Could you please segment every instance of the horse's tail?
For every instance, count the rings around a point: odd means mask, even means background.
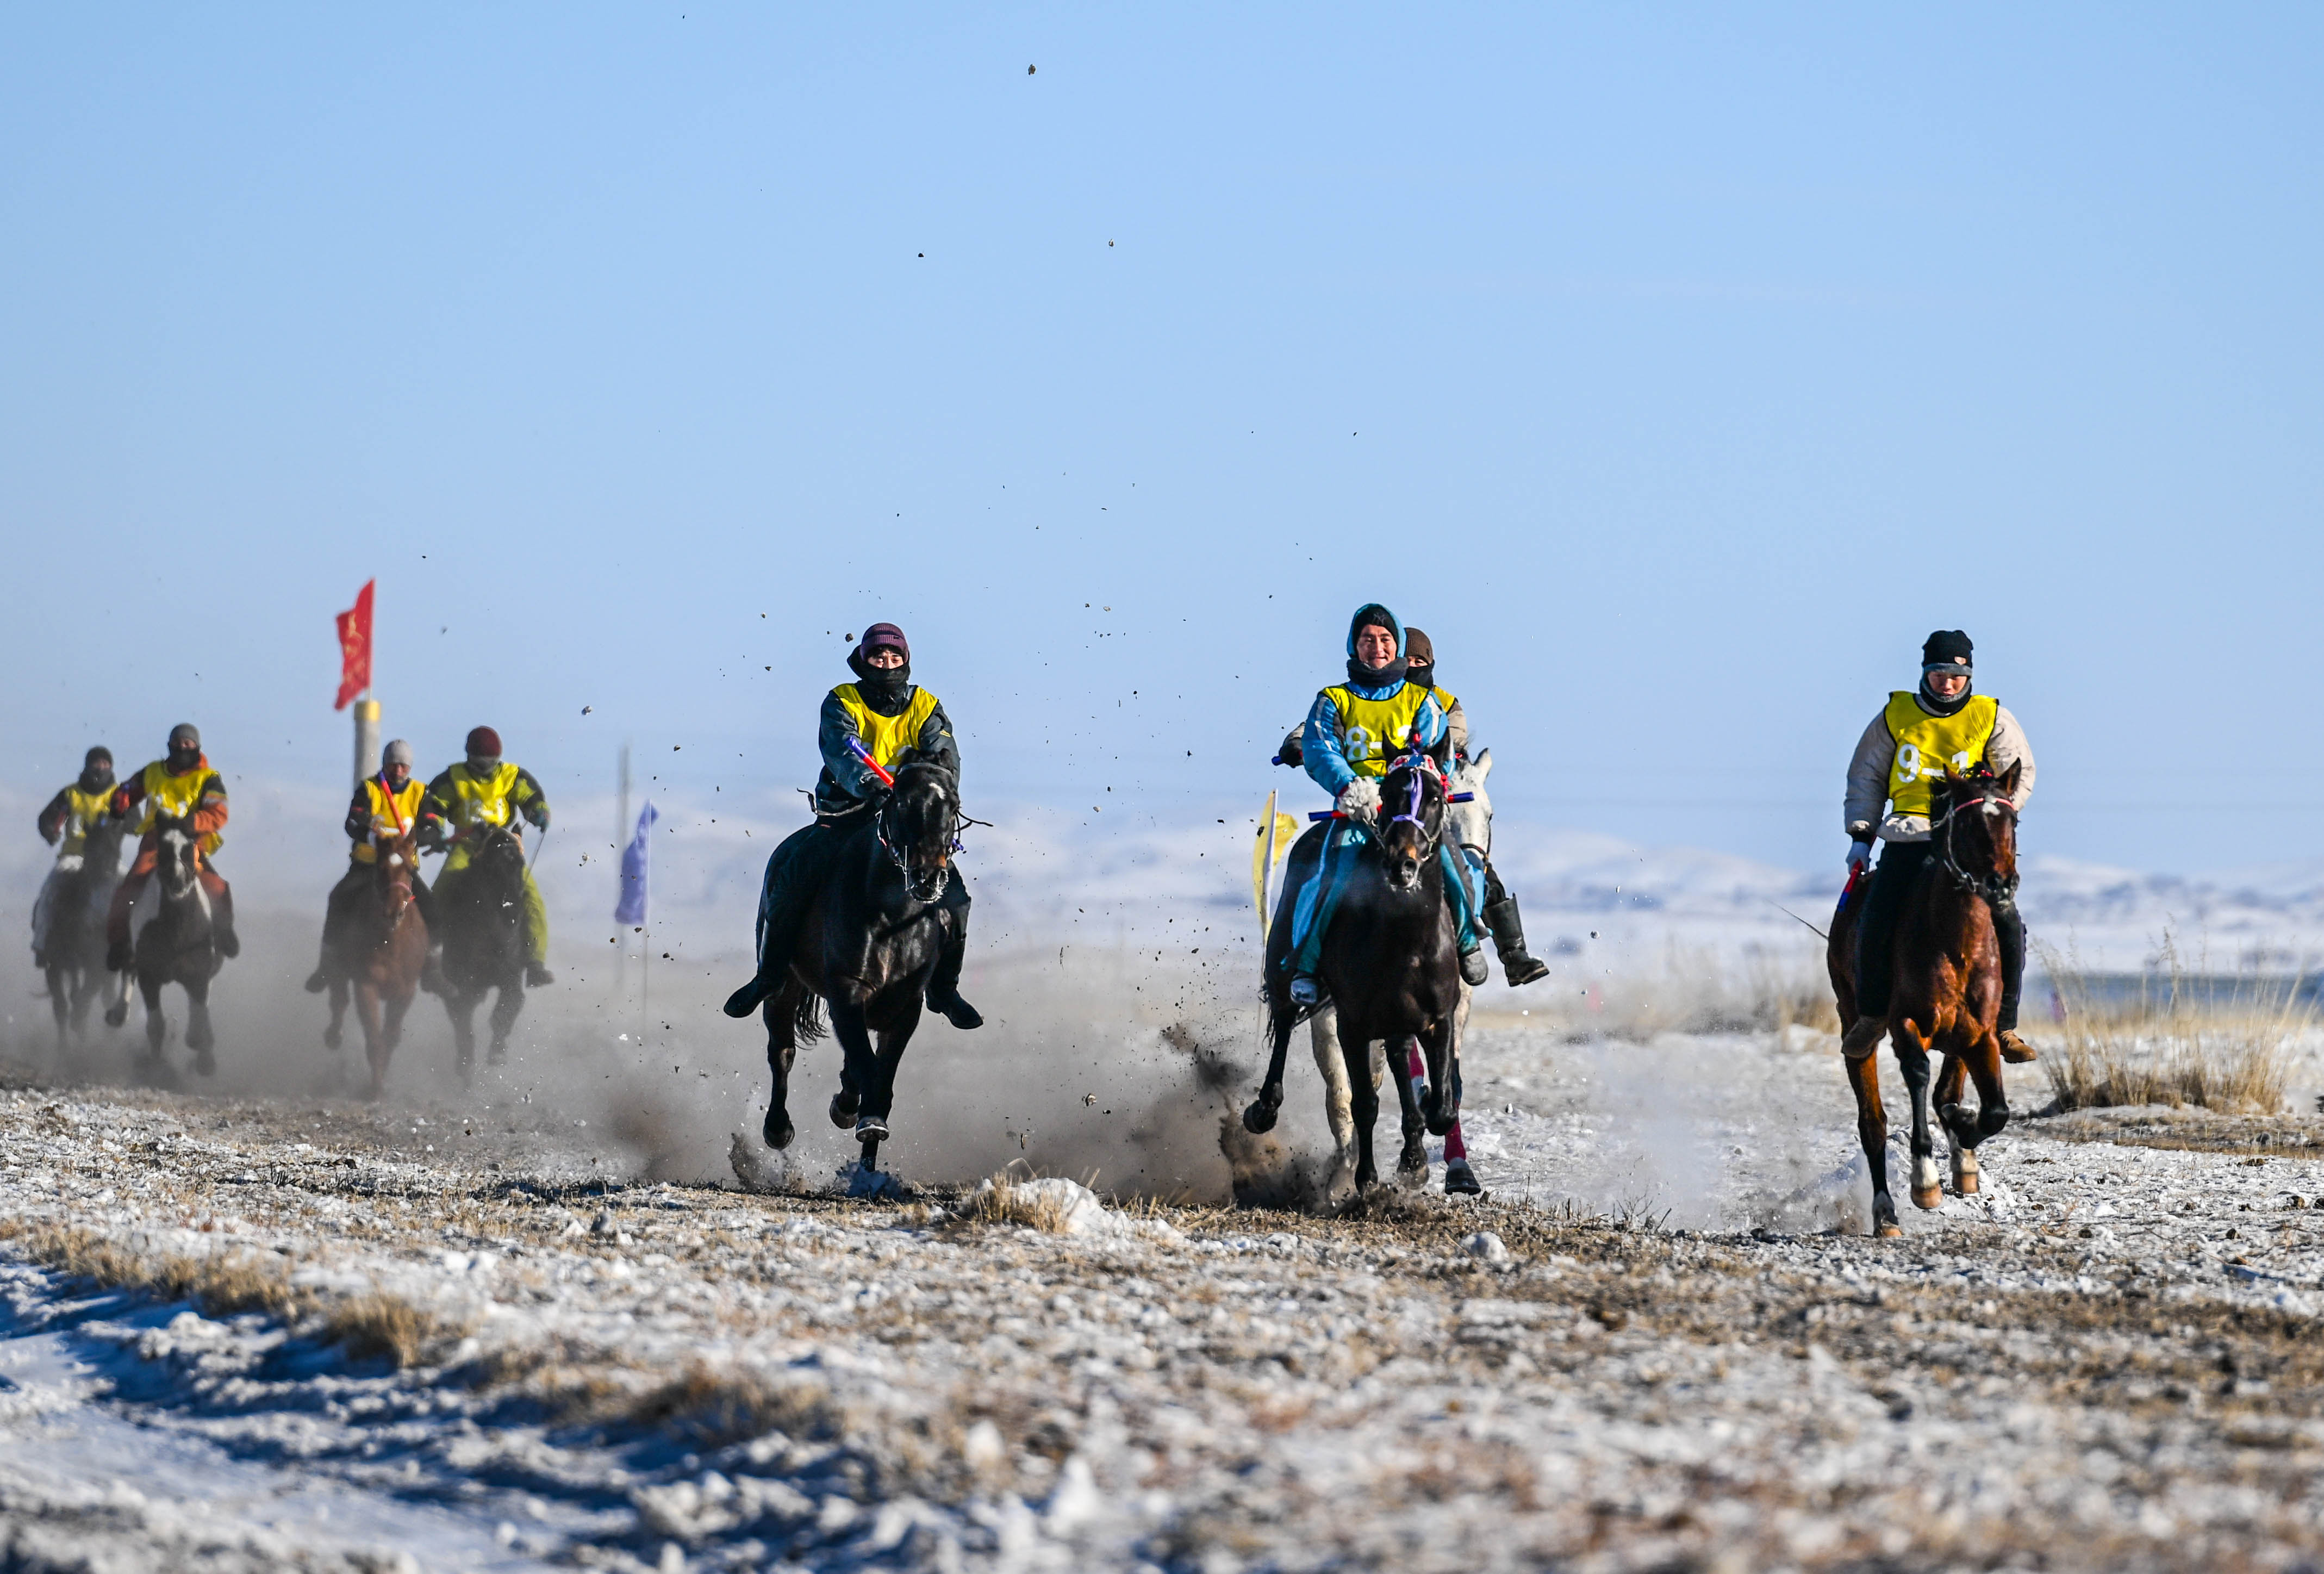
[[[823,1018],[821,996],[814,990],[795,986],[798,989],[798,998],[793,1007],[793,1023],[795,1041],[801,1045],[812,1044],[825,1036],[825,1027]]]

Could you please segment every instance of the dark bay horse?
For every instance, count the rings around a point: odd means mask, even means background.
[[[45,979],[54,1014],[60,1052],[66,1048],[68,1034],[86,1039],[88,1010],[105,988],[106,915],[120,877],[120,847],[127,829],[127,821],[109,815],[84,830],[78,867],[61,871],[52,893],[45,949]]]
[[[455,881],[438,883],[435,904],[442,926],[445,1001],[455,1033],[457,1069],[464,1079],[472,1073],[475,1057],[474,1013],[487,993],[498,991],[490,1018],[489,1065],[503,1063],[512,1029],[523,1006],[526,948],[524,930],[524,854],[521,840],[507,827],[482,826],[466,832],[475,838],[468,866]]]
[[[428,930],[413,892],[418,832],[414,829],[395,839],[377,842],[371,887],[359,901],[350,904],[328,960],[330,1019],[324,1037],[327,1046],[337,1051],[343,1039],[343,1020],[352,993],[364,1034],[370,1073],[368,1098],[382,1097],[388,1063],[400,1041],[404,1018],[415,997],[429,944]]]
[[[217,947],[210,902],[199,881],[201,856],[189,818],[156,819],[156,863],[151,878],[139,894],[134,917],[132,966],[121,972],[116,998],[105,1015],[108,1025],[120,1026],[126,1019],[130,984],[133,974],[145,1005],[150,1068],[159,1069],[168,1024],[160,1002],[163,986],[173,982],[184,987],[189,1005],[184,1042],[194,1053],[194,1070],[206,1077],[216,1071],[208,998],[210,982],[225,960]]]
[[[1993,921],[1993,904],[2015,900],[2017,813],[2011,801],[2023,771],[2015,764],[1998,779],[1983,771],[1966,779],[1949,770],[1932,824],[1932,851],[1914,879],[1896,928],[1887,1033],[1912,1100],[1913,1200],[1920,1208],[1936,1208],[1942,1199],[1931,1129],[1931,1051],[1944,1056],[1932,1100],[1950,1139],[1954,1189],[1964,1195],[1978,1190],[1978,1144],[2004,1129],[2010,1116],[2003,1087],[1997,1022],[2001,989],[2000,952]],[[1879,1088],[1876,1042],[1873,1052],[1846,1064],[1858,1107],[1859,1136],[1872,1180],[1874,1233],[1886,1237],[1902,1235],[1886,1176],[1887,1123]],[[1843,1037],[1858,1018],[1855,984],[1860,900],[1837,912],[1830,932],[1827,959]],[[1964,1079],[1974,1079],[1980,1106],[1973,1116],[1960,1106]]]
[[[1428,1086],[1423,1090],[1405,1075],[1392,1075],[1406,1123],[1407,1157],[1420,1146],[1416,1123],[1441,1136],[1458,1117],[1461,1094],[1456,1021],[1462,993],[1454,921],[1447,906],[1438,849],[1446,826],[1448,789],[1435,760],[1416,750],[1397,758],[1382,781],[1380,818],[1347,883],[1322,943],[1318,980],[1337,1009],[1339,1035],[1346,1060],[1358,1155],[1355,1181],[1359,1193],[1378,1180],[1371,1137],[1380,1102],[1369,1067],[1371,1042],[1387,1041],[1388,1067],[1401,1070],[1416,1039],[1424,1051]],[[1289,956],[1292,903],[1278,909],[1267,950],[1266,994],[1272,1051],[1261,1089],[1243,1116],[1246,1129],[1259,1134],[1273,1128],[1281,1102],[1286,1047],[1294,1027],[1307,1012],[1289,998],[1290,970],[1279,959]]]
[[[762,1133],[770,1147],[785,1148],[796,1134],[787,1109],[788,1084],[798,1044],[820,1037],[817,1005],[827,1006],[832,1031],[844,1051],[840,1087],[827,1111],[835,1125],[853,1129],[861,1144],[861,1169],[874,1171],[880,1144],[888,1136],[898,1065],[922,1016],[924,997],[954,916],[937,903],[955,875],[950,863],[961,823],[956,781],[950,772],[930,762],[916,762],[897,773],[895,788],[876,809],[851,816],[822,891],[808,912],[779,986],[768,993],[761,1007],[774,1087]],[[779,967],[770,958],[762,972]]]

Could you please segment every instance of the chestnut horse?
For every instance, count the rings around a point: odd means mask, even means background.
[[[324,1037],[327,1046],[336,1051],[342,1042],[343,1023],[351,989],[364,1037],[370,1077],[368,1098],[382,1097],[387,1067],[401,1037],[404,1017],[414,1000],[429,946],[429,933],[411,886],[418,854],[416,829],[399,838],[376,843],[373,885],[363,899],[351,903],[330,959],[330,1020]]]
[[[2015,902],[2017,811],[2012,802],[2023,768],[2015,764],[1999,778],[1981,770],[1966,778],[1948,770],[1930,829],[1934,847],[1915,878],[1897,922],[1887,1034],[1912,1099],[1913,1201],[1922,1208],[1936,1208],[1942,1198],[1931,1132],[1931,1051],[1944,1057],[1932,1100],[1950,1139],[1954,1190],[1963,1195],[1978,1190],[1978,1143],[2003,1130],[2008,1120],[1996,1023],[2001,988],[2000,953],[1993,920],[1993,907]],[[1902,1235],[1886,1176],[1887,1123],[1879,1088],[1876,1042],[1873,1052],[1846,1063],[1858,1113],[1858,1132],[1873,1186],[1873,1230],[1881,1237]],[[1843,1038],[1857,1021],[1858,901],[1842,906],[1830,931],[1827,960]],[[1973,1116],[1960,1104],[1965,1078],[1975,1081],[1980,1106]]]

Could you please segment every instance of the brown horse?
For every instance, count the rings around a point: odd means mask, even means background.
[[[335,1051],[342,1042],[344,1017],[351,991],[364,1033],[370,1072],[369,1098],[382,1097],[388,1064],[400,1041],[404,1018],[415,996],[429,946],[428,930],[412,888],[417,856],[417,829],[397,838],[377,842],[372,889],[346,911],[344,931],[337,937],[329,960],[330,1020],[324,1040]]]
[[[2000,951],[1994,927],[1993,907],[2015,902],[2017,812],[2012,803],[2022,769],[2015,764],[1999,778],[1981,771],[1966,779],[1949,770],[1931,829],[1932,849],[1914,879],[1895,931],[1892,994],[1886,1028],[1912,1098],[1913,1201],[1923,1208],[1936,1208],[1942,1198],[1931,1134],[1931,1051],[1945,1057],[1934,1089],[1935,1111],[1949,1133],[1955,1190],[1968,1195],[1979,1190],[1976,1145],[2003,1129],[2008,1119],[1996,1024],[2001,988]],[[1873,1183],[1873,1230],[1881,1237],[1902,1235],[1886,1176],[1887,1125],[1878,1083],[1876,1039],[1862,1059],[1846,1061],[1858,1111],[1858,1133]],[[1843,1037],[1858,1019],[1855,985],[1858,914],[1865,903],[1858,900],[1836,913],[1830,933],[1827,959]],[[1973,1116],[1960,1105],[1965,1078],[1976,1081],[1980,1107]]]

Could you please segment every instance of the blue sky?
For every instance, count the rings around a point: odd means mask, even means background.
[[[1263,794],[1273,741],[1337,671],[1348,610],[1376,597],[1427,628],[1497,758],[1502,814],[1812,866],[1838,860],[1840,776],[1855,736],[1937,625],[1976,635],[1981,683],[2019,712],[2043,770],[2027,849],[2179,871],[2324,853],[2306,789],[2324,773],[2310,704],[2319,542],[2324,14],[2309,7],[1738,8],[830,10],[686,6],[9,10],[0,24],[0,495],[17,591],[0,643],[11,685],[6,784],[45,792],[94,737],[142,759],[186,716],[233,769],[345,788],[329,616],[379,577],[381,699],[432,766],[480,719],[552,782],[601,789],[625,737],[685,792],[807,782],[815,706],[850,631],[891,617],[963,730],[972,801],[1102,794],[1162,820]]]

